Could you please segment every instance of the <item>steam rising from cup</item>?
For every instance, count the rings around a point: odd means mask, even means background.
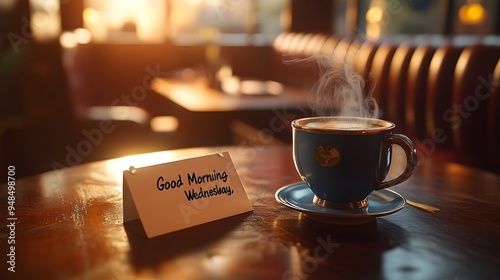
[[[313,111],[316,116],[334,116],[355,117],[376,118],[380,118],[380,111],[376,101],[372,95],[372,91],[365,91],[365,82],[364,78],[353,70],[351,66],[342,59],[334,52],[333,55],[317,55],[306,58],[294,58],[285,60],[285,64],[291,64],[303,62],[316,62],[319,70],[319,77],[312,90],[314,97],[314,103],[310,104]]]

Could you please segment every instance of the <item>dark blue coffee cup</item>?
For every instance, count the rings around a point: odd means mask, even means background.
[[[412,174],[417,164],[417,153],[414,145],[408,137],[400,134],[393,134],[395,124],[384,120],[367,118],[343,117],[313,117],[294,120],[292,124],[293,132],[293,157],[296,168],[303,181],[307,184],[314,194],[314,203],[321,206],[339,209],[352,209],[363,208],[368,205],[367,198],[371,192],[399,184],[408,179]],[[405,152],[407,158],[405,170],[397,177],[388,181],[384,181],[391,165],[392,144],[399,145]]]

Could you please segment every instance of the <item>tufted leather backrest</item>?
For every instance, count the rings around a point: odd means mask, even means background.
[[[488,129],[489,137],[488,135],[489,157],[489,162],[494,170],[492,171],[500,172],[500,59],[499,59],[493,73],[492,81],[491,94],[489,98],[488,117]]]
[[[406,132],[410,137],[427,138],[425,117],[426,97],[426,92],[431,61],[437,49],[441,46],[446,44],[447,38],[437,35],[435,36],[426,36],[423,41],[416,44],[416,48],[412,56],[408,66],[407,82],[405,90],[406,92],[406,101],[404,107],[404,117],[406,125]]]
[[[452,131],[454,148],[466,161],[470,161],[473,165],[488,169],[488,162],[490,151],[488,151],[488,132],[487,127],[489,102],[491,102],[492,88],[492,77],[497,63],[500,58],[500,44],[494,45],[480,44],[468,47],[463,51],[458,60],[455,68],[454,77],[452,101],[452,111],[450,116],[452,121]]]

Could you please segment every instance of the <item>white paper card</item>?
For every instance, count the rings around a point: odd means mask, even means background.
[[[254,210],[245,191],[228,152],[219,153],[172,162],[124,171],[123,176],[123,212],[124,222],[140,219],[146,234],[149,238],[239,214]]]

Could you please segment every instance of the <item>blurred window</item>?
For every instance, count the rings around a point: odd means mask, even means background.
[[[171,0],[171,8],[169,25],[171,38],[176,44],[197,44],[201,42],[211,42],[223,45],[270,45],[277,35],[287,28],[283,23],[286,16],[288,4],[288,0]]]
[[[444,1],[422,0],[342,0],[336,2],[334,29],[334,33],[340,36],[347,36],[355,34],[373,40],[386,35],[403,34],[475,34],[480,35],[497,33],[500,24],[498,12],[500,7],[500,1],[494,0],[456,0]],[[357,11],[353,22],[349,11]]]
[[[168,38],[177,44],[189,45],[209,42],[224,45],[269,45],[278,34],[284,30],[282,22],[287,10],[289,0],[144,0],[85,0],[83,13],[84,25],[91,32],[93,40],[104,42],[161,42]]]
[[[380,36],[398,34],[440,34],[445,33],[447,8],[447,1],[416,0],[414,1],[390,0],[359,0],[359,10],[358,24],[359,28],[358,33],[362,33],[369,39],[376,39]]]
[[[165,41],[166,35],[165,29],[166,23],[167,4],[165,0],[85,0],[83,13],[84,27],[89,30],[92,35],[92,40],[100,42],[134,43],[141,42],[148,42],[152,43]]]

